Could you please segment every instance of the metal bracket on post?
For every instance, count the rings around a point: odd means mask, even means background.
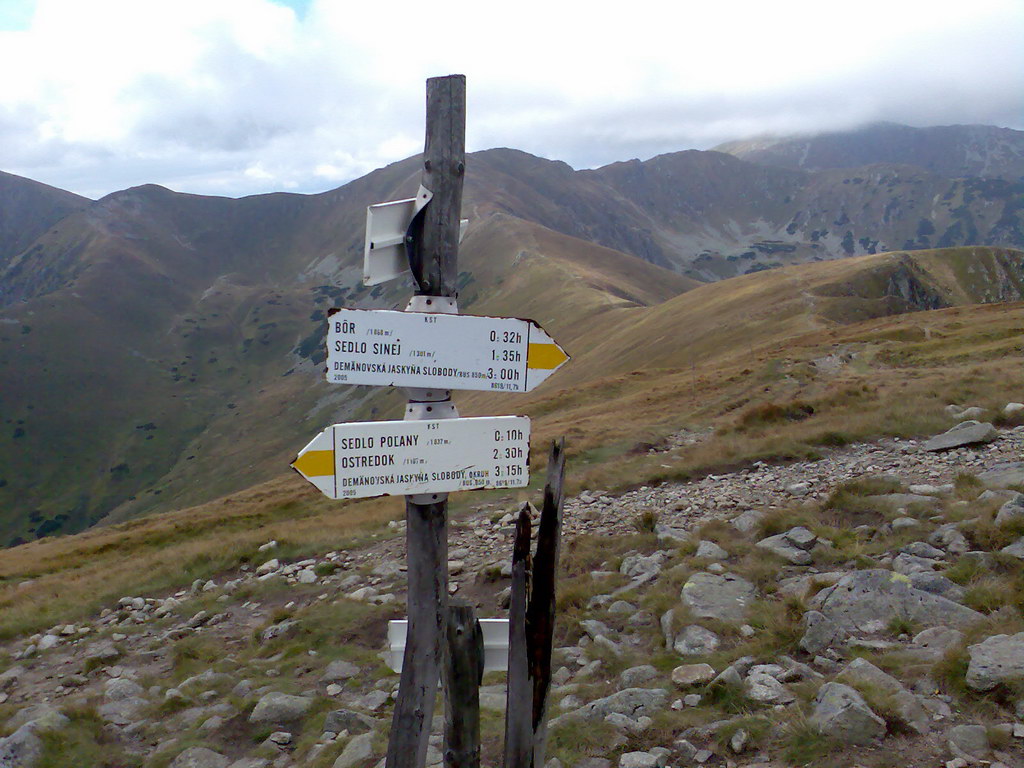
[[[405,421],[451,419],[460,417],[456,407],[451,401],[451,390],[443,389],[405,388],[409,399],[404,418]],[[458,314],[458,307],[456,298],[418,295],[410,299],[405,311],[435,314]],[[432,504],[447,500],[448,493],[429,493],[406,496],[413,504]]]

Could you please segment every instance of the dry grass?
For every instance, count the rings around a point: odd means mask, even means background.
[[[208,504],[67,537],[46,539],[5,551],[0,567],[0,638],[80,619],[125,595],[152,594],[181,588],[197,578],[205,578],[257,559],[257,547],[274,538],[281,544],[273,556],[292,557],[343,548],[400,513],[401,500],[387,499],[353,503],[331,503],[289,476]]]

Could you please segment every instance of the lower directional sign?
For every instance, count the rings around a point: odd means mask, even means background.
[[[524,487],[529,483],[529,453],[530,421],[528,417],[504,416],[434,420],[357,422],[333,425],[314,438],[299,454],[291,466],[330,498],[338,499],[393,495],[406,495],[480,489]]]

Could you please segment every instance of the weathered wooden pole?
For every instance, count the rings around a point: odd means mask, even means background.
[[[547,738],[547,707],[551,676],[556,592],[555,588],[560,548],[565,462],[564,440],[552,444],[537,539],[536,552],[531,564],[529,555],[531,530],[528,508],[524,507],[517,523],[513,554],[512,590],[510,608],[510,630],[504,768],[538,768],[543,765]]]
[[[473,606],[464,601],[451,600],[445,634],[447,646],[442,665],[445,694],[445,747],[443,759],[446,768],[480,768],[480,754],[479,686],[482,680],[484,663],[483,635]]]
[[[448,613],[447,541],[447,493],[406,497],[408,585],[408,630],[399,690],[394,710],[386,760],[386,768],[424,768],[442,654],[443,634]],[[466,83],[462,74],[427,79],[426,132],[422,186],[434,195],[411,226],[406,249],[419,291],[410,306],[420,311],[456,311],[457,253],[465,157]],[[407,418],[448,418],[457,416],[448,390],[410,390]]]

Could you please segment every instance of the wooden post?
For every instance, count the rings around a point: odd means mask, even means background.
[[[448,611],[447,538],[447,495],[430,503],[415,497],[406,497],[408,584],[408,631],[398,696],[395,703],[385,768],[424,768],[442,653],[444,629]],[[459,75],[427,79],[426,134],[422,185],[434,194],[414,224],[408,249],[412,270],[422,296],[456,297],[457,253],[465,154],[465,76]],[[450,401],[450,391],[414,393],[409,406],[426,401],[441,404]]]
[[[547,736],[547,707],[551,678],[557,571],[560,547],[565,462],[564,439],[552,445],[549,461],[535,557],[529,568],[530,529],[529,516],[526,508],[521,512],[516,531],[513,559],[512,601],[510,605],[510,639],[504,768],[538,768],[543,765]]]
[[[442,666],[445,691],[445,740],[444,765],[448,768],[480,768],[480,754],[479,686],[482,680],[484,661],[483,635],[474,608],[466,602],[452,600],[450,604],[445,634],[447,647]]]
[[[421,184],[433,193],[433,198],[413,224],[412,239],[408,251],[413,275],[419,286],[418,294],[430,296],[455,296],[461,205],[465,167],[466,79],[461,74],[427,79],[427,107],[424,167]]]
[[[531,557],[530,553],[531,537],[531,520],[529,504],[524,504],[517,519],[513,548],[510,603],[509,610],[509,656],[507,674],[507,687],[504,764],[505,768],[528,768],[532,741],[532,706],[533,696],[530,677],[526,619],[530,587]]]

